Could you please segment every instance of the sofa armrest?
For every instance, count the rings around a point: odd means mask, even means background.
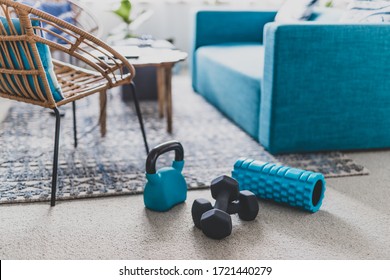
[[[359,149],[365,146],[380,147],[386,145],[381,139],[385,139],[381,130],[390,127],[390,77],[390,24],[320,24],[316,23],[288,24],[268,23],[265,28],[264,41],[265,51],[264,75],[261,101],[259,138],[261,143],[273,153],[339,149]],[[373,132],[369,125],[361,125],[365,118],[378,128]]]
[[[196,91],[196,72],[195,53],[198,48],[204,46],[224,43],[247,42],[255,42],[262,43],[263,39],[263,32],[265,24],[274,20],[276,13],[275,11],[262,11],[212,10],[204,10],[195,12],[195,28],[194,33],[191,64],[192,64],[192,82],[194,90]]]

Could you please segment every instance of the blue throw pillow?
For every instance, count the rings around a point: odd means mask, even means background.
[[[281,7],[278,12],[275,18],[275,22],[288,23],[309,20],[313,13],[314,7],[318,2],[318,0],[287,0]]]
[[[28,59],[29,53],[32,53],[32,48],[30,43],[16,42],[16,46],[20,55],[21,61],[23,65],[21,65],[17,58],[17,54],[13,50],[12,46],[13,42],[5,42],[6,50],[4,47],[0,48],[0,55],[1,55],[5,65],[0,64],[0,67],[10,69],[23,69],[27,70],[36,69],[37,65],[37,62],[33,60],[33,64],[32,66]],[[55,101],[60,101],[64,99],[61,89],[56,77],[50,51],[48,46],[42,43],[36,43],[37,49],[47,78],[51,93]],[[20,75],[10,75],[11,81],[3,74],[1,74],[4,81],[5,81],[5,85],[0,83],[1,87],[7,89],[13,93],[15,92],[10,84],[18,85],[17,81],[24,86],[25,82]],[[11,32],[9,24],[6,18],[0,16],[0,21],[7,35],[14,35],[14,32]],[[26,34],[22,30],[19,19],[13,17],[12,22],[17,34],[19,35]],[[28,75],[27,79],[28,81],[28,85],[33,91],[34,95],[38,97],[36,86],[35,87],[33,76]],[[42,79],[38,77],[39,86],[42,90],[45,96],[47,96]],[[41,22],[34,20],[32,22],[32,26],[39,26]],[[6,52],[8,52],[10,59],[7,59]]]
[[[71,24],[75,24],[75,20],[74,20],[72,11],[72,7],[70,3],[66,1],[62,2],[44,2],[25,0],[21,2],[32,7],[36,9],[40,10],[58,18]],[[43,22],[42,25],[49,30],[73,42],[73,37],[69,36],[67,33],[63,32],[54,26],[47,24]],[[45,35],[48,40],[61,44],[66,44],[66,42],[49,32],[46,32]]]
[[[390,23],[390,1],[373,1],[363,0],[357,1],[355,0],[350,3],[347,10],[341,18],[339,22],[353,23],[351,22],[368,23]]]

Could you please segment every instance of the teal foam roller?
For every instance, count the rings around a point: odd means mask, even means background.
[[[272,163],[258,161],[251,159],[242,158],[236,161],[232,175],[238,182],[241,190],[248,190],[254,193],[260,198],[272,200],[279,203],[285,203],[314,213],[320,209],[326,188],[326,183],[323,174],[284,166]]]

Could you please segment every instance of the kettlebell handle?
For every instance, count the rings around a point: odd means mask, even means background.
[[[175,140],[172,141],[166,142],[157,146],[152,149],[148,155],[146,162],[146,173],[149,174],[155,174],[156,172],[156,163],[159,156],[166,153],[170,151],[175,151],[175,161],[183,161],[184,159],[184,150],[180,142],[179,142]]]

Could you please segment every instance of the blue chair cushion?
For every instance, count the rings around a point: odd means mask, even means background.
[[[227,43],[225,44],[211,45],[198,48],[195,55],[196,63],[197,91],[212,104],[254,138],[258,139],[261,82],[263,75],[264,53],[264,49],[262,45],[258,43]]]
[[[20,42],[16,42],[21,59],[23,65],[20,65],[16,55],[11,46],[12,42],[5,42],[6,50],[1,47],[0,52],[5,65],[0,65],[1,68],[31,70],[37,67],[37,62],[33,60],[33,65],[31,65],[27,58],[28,54],[32,52],[31,44],[27,42],[24,45]],[[58,102],[64,99],[61,89],[56,77],[50,51],[48,46],[42,43],[36,43],[37,48],[48,82],[54,100]],[[22,31],[19,19],[13,17],[12,21],[16,31],[20,35],[25,34]],[[12,35],[7,19],[3,17],[0,17],[0,21],[8,35]],[[36,86],[35,86],[33,77],[29,74],[28,79],[28,85],[34,92],[34,94],[38,97]],[[11,75],[12,84],[17,85],[17,79],[24,85],[24,81],[17,75]],[[48,92],[45,92],[44,85],[42,79],[38,77],[39,86],[42,90],[45,96],[47,97]],[[3,77],[7,84],[2,86],[8,88],[12,91],[14,91],[10,85],[11,81],[8,81],[6,75],[2,74]],[[39,26],[41,22],[32,20],[32,26]],[[8,51],[11,61],[8,60],[4,51]]]

